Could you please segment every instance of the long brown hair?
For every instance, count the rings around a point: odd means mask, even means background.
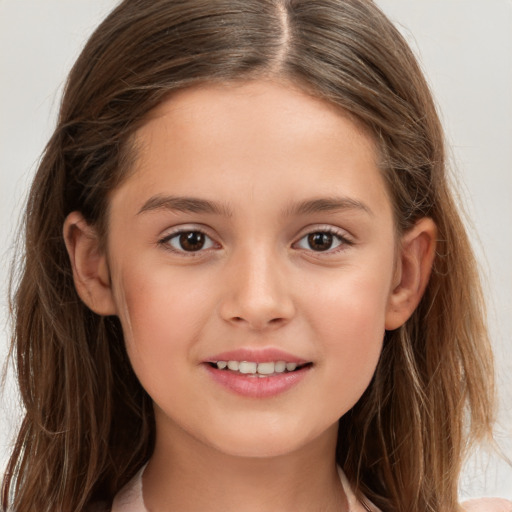
[[[77,297],[61,231],[65,217],[78,209],[89,223],[105,233],[109,193],[126,177],[134,152],[130,139],[152,109],[173,91],[201,82],[283,78],[357,117],[371,131],[379,148],[381,167],[392,195],[398,233],[403,233],[421,217],[430,216],[438,226],[438,248],[428,289],[411,319],[400,329],[386,333],[382,355],[372,382],[356,406],[340,420],[337,459],[361,496],[365,495],[384,511],[445,511],[457,509],[457,483],[464,452],[470,442],[490,434],[493,417],[492,363],[485,325],[482,295],[472,251],[448,185],[443,134],[428,86],[415,59],[401,35],[370,0],[125,0],[112,12],[91,37],[69,75],[56,129],[48,144],[32,186],[24,220],[24,255],[20,261],[12,298],[15,326],[12,344],[25,415],[3,482],[1,507],[19,511],[81,511],[95,501],[109,501],[150,457],[155,437],[151,401],[135,377],[128,361],[118,318],[94,315]]]

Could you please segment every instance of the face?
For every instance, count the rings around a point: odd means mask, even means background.
[[[337,420],[354,405],[369,384],[379,357],[394,283],[395,245],[392,210],[370,137],[347,116],[327,104],[285,84],[259,81],[236,85],[206,85],[179,92],[160,106],[136,135],[137,159],[134,172],[112,195],[109,216],[108,256],[114,304],[123,328],[128,354],[139,380],[154,401],[158,433],[176,431],[231,455],[284,455],[336,430]]]

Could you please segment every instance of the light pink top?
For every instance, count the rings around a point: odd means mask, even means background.
[[[142,475],[145,468],[143,467],[133,478],[116,496],[113,503],[112,512],[148,512],[144,504],[142,486]],[[463,504],[465,512],[512,512],[512,502],[504,499],[494,498],[479,499],[469,500]],[[380,512],[380,510],[368,501],[363,505],[355,496],[343,471],[338,466],[338,473],[349,504],[349,512]]]

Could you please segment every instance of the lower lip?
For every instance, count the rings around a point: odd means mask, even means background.
[[[220,370],[205,363],[205,366],[210,375],[215,381],[234,393],[247,397],[256,398],[267,398],[279,395],[290,389],[302,381],[312,366],[309,365],[292,372],[284,372],[281,374],[261,378],[256,375],[249,375],[227,370]]]

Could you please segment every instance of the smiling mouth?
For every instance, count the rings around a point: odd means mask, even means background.
[[[209,362],[208,364],[213,368],[235,374],[251,377],[267,378],[295,372],[312,365],[311,362],[300,364],[293,362],[280,361],[260,362],[228,360],[230,361],[223,361]]]

